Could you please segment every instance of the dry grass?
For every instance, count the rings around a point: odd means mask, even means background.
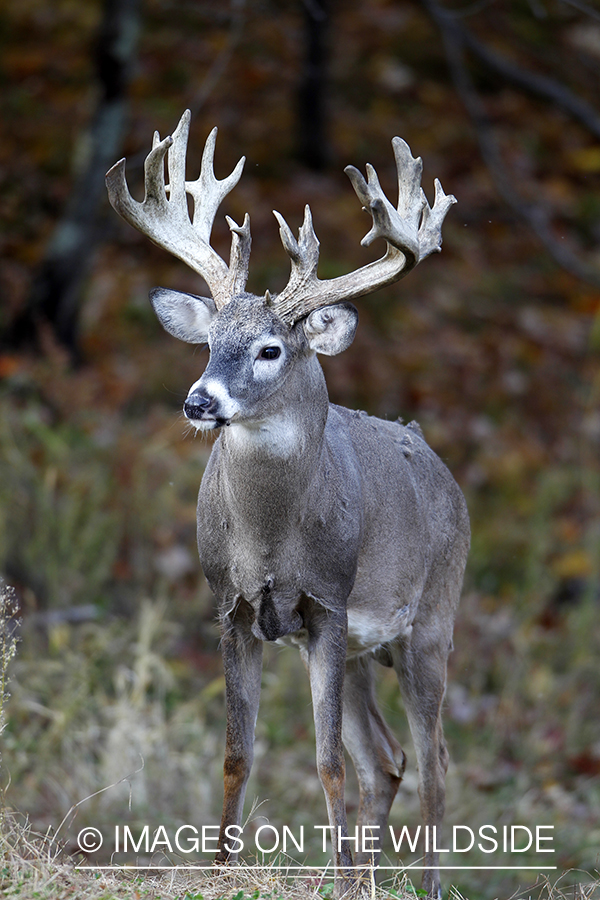
[[[14,817],[2,813],[0,817],[0,889],[2,897],[24,900],[157,900],[320,900],[331,895],[331,882],[318,877],[291,878],[278,869],[242,865],[229,872],[190,871],[182,867],[155,874],[88,871],[63,855],[47,837],[33,834],[29,827],[19,824]],[[570,871],[552,879],[542,876],[530,887],[506,899],[490,893],[489,900],[598,900],[600,896],[600,880],[584,872]],[[382,886],[372,885],[362,891],[361,900],[413,900],[421,894],[403,874]],[[451,887],[447,900],[469,900],[456,887]]]
[[[18,603],[13,589],[5,585],[3,580],[0,576],[0,736],[6,725],[6,704],[10,696],[8,689],[9,666],[16,653],[17,643],[17,630],[20,623],[18,616]]]
[[[90,871],[65,855],[48,836],[35,835],[27,825],[22,825],[12,816],[3,813],[0,819],[0,889],[4,898],[17,897],[22,900],[71,900],[74,896],[80,900],[215,900],[229,898],[233,900],[315,900],[331,895],[331,880],[323,875],[295,877],[278,868],[248,865],[241,865],[229,871],[192,870],[180,867],[154,874],[141,874],[124,871]],[[361,894],[363,899],[380,900],[391,897],[400,900],[413,900],[418,894],[405,875],[397,877],[385,887],[376,887],[374,883]]]
[[[108,620],[65,627],[51,638],[48,655],[39,655],[33,635],[25,629],[19,655],[13,659],[9,726],[5,732],[6,779],[14,777],[5,793],[6,805],[30,813],[32,828],[18,827],[15,814],[4,813],[1,892],[27,900],[66,897],[99,898],[193,898],[316,897],[318,879],[289,881],[276,872],[243,867],[226,877],[179,870],[135,878],[132,874],[83,872],[75,869],[76,832],[89,824],[111,829],[115,823],[129,823],[134,831],[146,823],[164,823],[169,831],[183,823],[212,824],[218,821],[221,787],[223,715],[222,676],[206,670],[189,683],[172,652],[179,633],[162,602],[143,602],[135,621]],[[449,776],[447,820],[480,825],[484,818],[492,821],[557,822],[556,848],[586,860],[585,869],[594,870],[597,851],[596,831],[570,817],[593,814],[595,779],[584,779],[576,792],[559,792],[544,770],[540,778],[534,765],[500,771],[493,763],[502,753],[492,729],[488,751],[474,732],[467,742],[474,750],[466,754],[464,735],[450,714],[447,719],[455,757]],[[266,656],[262,711],[257,731],[257,759],[248,797],[272,798],[254,813],[255,820],[267,814],[275,824],[287,823],[294,831],[304,822],[323,821],[323,799],[315,768],[308,687],[296,654],[276,650]],[[444,872],[443,883],[452,900],[467,896],[470,900],[580,900],[599,896],[597,881],[576,872],[564,858],[556,860],[564,876],[553,875],[517,892],[513,874]],[[395,686],[384,679],[382,697],[387,715],[406,746],[410,765],[392,814],[394,827],[419,822],[415,769]],[[3,660],[14,655],[14,630],[4,628]],[[407,883],[398,882],[387,896],[416,897]],[[356,787],[350,779],[347,793],[350,817],[356,812]],[[478,615],[465,598],[465,609],[473,623]],[[109,855],[88,861],[107,865]],[[459,888],[449,887],[454,877]]]

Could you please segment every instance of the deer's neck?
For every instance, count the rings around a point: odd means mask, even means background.
[[[268,530],[282,527],[286,521],[297,518],[311,493],[320,469],[320,461],[323,449],[323,439],[329,405],[324,376],[315,358],[300,386],[297,382],[286,383],[278,394],[278,403],[263,419],[249,423],[233,423],[223,431],[220,442],[220,454],[221,486],[226,504],[237,516],[246,519],[253,529]]]

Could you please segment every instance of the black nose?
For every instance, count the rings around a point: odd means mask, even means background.
[[[183,407],[185,415],[191,419],[200,419],[203,413],[209,412],[213,403],[213,398],[200,394],[194,394],[186,400]]]

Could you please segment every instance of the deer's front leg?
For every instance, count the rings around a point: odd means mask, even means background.
[[[254,744],[254,735],[260,696],[262,661],[262,643],[250,633],[250,618],[242,603],[231,615],[223,618],[221,645],[226,686],[226,743],[224,765],[224,801],[216,862],[234,862],[238,854],[232,850],[238,846],[234,839],[239,833],[235,828],[228,834],[227,827],[241,825],[245,792],[253,760]]]
[[[347,639],[347,619],[345,610],[329,611],[315,605],[307,622],[309,636],[307,661],[311,688],[316,737],[317,767],[320,780],[325,794],[336,870],[336,892],[339,897],[354,883],[352,855],[347,838],[347,823],[344,793],[345,783],[345,765],[342,738],[342,711]]]

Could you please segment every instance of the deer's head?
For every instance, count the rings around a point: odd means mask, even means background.
[[[251,244],[249,217],[240,226],[227,216],[232,238],[229,266],[209,244],[215,215],[222,200],[240,180],[245,159],[241,159],[231,174],[223,180],[215,179],[213,163],[217,129],[213,129],[206,143],[199,178],[191,182],[185,180],[185,164],[191,112],[185,111],[173,135],[161,140],[157,132],[145,164],[145,198],[141,204],[132,199],[125,180],[125,159],[117,163],[106,175],[110,203],[129,223],[190,266],[205,279],[212,296],[205,298],[160,288],[151,291],[151,302],[165,330],[186,342],[210,345],[210,361],[204,374],[192,387],[183,410],[197,428],[210,429],[234,422],[251,422],[275,413],[294,391],[288,377],[299,365],[308,367],[316,352],[333,356],[351,345],[357,325],[357,313],[350,301],[400,279],[431,252],[441,249],[441,224],[455,197],[446,195],[436,179],[434,204],[431,208],[420,185],[422,161],[413,157],[407,144],[397,136],[392,142],[398,173],[399,197],[396,209],[385,197],[374,169],[367,165],[367,180],[351,165],[345,169],[363,206],[372,215],[373,226],[361,243],[366,247],[380,236],[388,242],[384,257],[344,276],[321,281],[317,275],[319,247],[308,205],[297,240],[281,215],[275,211],[284,248],[292,261],[289,282],[279,294],[259,297],[245,292]],[[193,215],[188,212],[187,194],[193,198]],[[165,183],[164,161],[166,156],[169,182]]]

